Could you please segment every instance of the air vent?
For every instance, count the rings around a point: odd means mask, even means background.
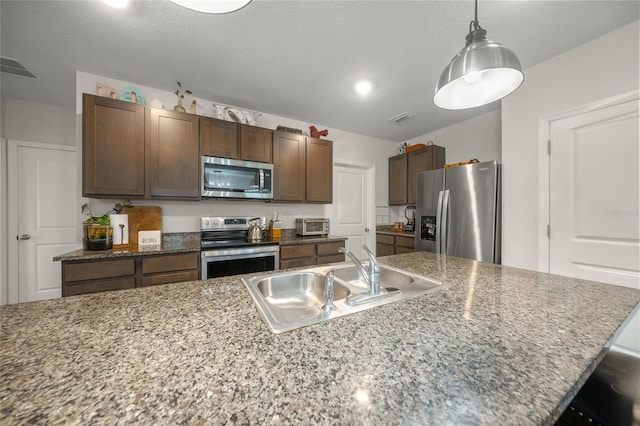
[[[404,112],[392,118],[391,117],[390,121],[397,123],[410,119],[414,117],[414,114],[408,113],[409,112]]]
[[[0,71],[4,73],[12,74],[25,77],[37,79],[37,78],[31,71],[27,70],[25,66],[15,59],[10,58],[6,57],[0,57]]]

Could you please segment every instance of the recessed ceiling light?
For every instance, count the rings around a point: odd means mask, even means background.
[[[360,80],[354,85],[354,89],[356,93],[362,96],[366,96],[367,95],[371,92],[373,87],[371,82],[367,80]]]
[[[114,8],[119,9],[124,9],[128,6],[129,2],[129,0],[102,0],[104,3]]]

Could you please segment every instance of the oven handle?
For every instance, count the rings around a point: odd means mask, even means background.
[[[265,245],[261,246],[248,248],[234,248],[220,249],[201,251],[201,258],[219,257],[226,256],[255,257],[264,256],[279,252],[279,245]]]

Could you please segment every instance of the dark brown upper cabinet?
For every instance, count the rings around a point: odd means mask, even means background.
[[[306,141],[306,188],[305,201],[311,203],[331,203],[333,192],[333,145],[332,141],[318,139],[308,137]]]
[[[199,177],[200,173],[199,148],[199,117],[191,114],[160,109],[150,108],[147,112],[147,130],[146,143],[147,161],[146,178],[148,193],[151,198],[171,198],[200,199]]]
[[[389,158],[389,205],[415,205],[416,201],[417,181],[417,175],[421,172],[442,168],[445,163],[446,151],[444,147],[434,145],[430,145],[424,148]]]
[[[415,205],[417,192],[417,175],[421,172],[442,168],[445,163],[445,149],[446,148],[434,145],[430,145],[425,148],[407,153],[408,163],[407,202],[408,205]]]
[[[268,129],[205,117],[200,117],[200,143],[201,155],[235,159],[268,163],[272,163],[272,131]]]
[[[144,121],[145,107],[141,105],[83,93],[83,169],[82,192],[84,197],[143,197],[145,193],[145,155],[144,151],[145,125]]]
[[[272,163],[273,138],[271,130],[248,125],[240,125],[240,159],[250,161],[268,163]]]
[[[389,191],[388,199],[389,205],[407,205],[407,174],[408,166],[406,153],[389,158],[388,163],[388,193]]]
[[[237,123],[205,117],[200,117],[200,151],[202,156],[208,156],[239,159],[238,127]]]
[[[305,155],[306,151],[305,147],[306,137],[301,135],[277,131],[273,133],[273,183],[274,201],[304,202],[305,196]]]
[[[274,201],[304,202],[313,203],[331,203],[333,187],[333,145],[332,141],[318,139],[290,133],[275,131],[273,135],[273,163]]]

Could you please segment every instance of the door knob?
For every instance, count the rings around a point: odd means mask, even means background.
[[[32,237],[28,234],[23,234],[18,237],[17,238],[17,239],[22,240],[27,240],[31,238]]]
[[[371,230],[368,228],[364,228],[365,233],[366,232],[369,232]]]

